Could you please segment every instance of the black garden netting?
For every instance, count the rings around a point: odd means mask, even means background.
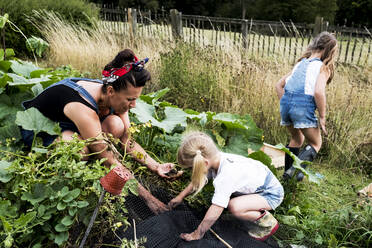
[[[129,222],[133,223],[133,219],[136,224],[131,226],[126,229],[119,229],[116,231],[117,237],[117,242],[124,238],[132,241],[136,235],[136,238],[146,237],[146,242],[141,245],[147,248],[204,248],[208,247],[215,248],[223,248],[228,247],[210,231],[205,234],[203,239],[189,242],[185,241],[178,236],[182,233],[188,233],[194,231],[200,223],[204,216],[206,210],[194,209],[183,203],[173,210],[157,215],[153,214],[141,198],[130,194],[126,199],[126,207],[128,211]],[[275,240],[271,237],[264,242],[258,241],[250,237],[247,233],[249,227],[244,223],[233,217],[226,211],[211,228],[216,234],[232,247],[237,248],[260,248],[279,247]],[[151,190],[152,194],[164,203],[168,203],[173,197],[167,191],[158,188]]]

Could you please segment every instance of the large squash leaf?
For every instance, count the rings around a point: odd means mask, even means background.
[[[60,129],[58,125],[52,121],[41,114],[40,111],[35,108],[31,108],[25,111],[18,111],[16,117],[16,124],[20,126],[22,126],[23,129],[27,130],[31,130],[37,133],[42,132],[40,131],[46,132],[51,135],[57,135],[60,133]]]

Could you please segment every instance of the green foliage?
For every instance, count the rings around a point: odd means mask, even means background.
[[[199,111],[208,110],[213,102],[214,86],[217,81],[215,70],[205,70],[205,64],[213,64],[214,58],[210,57],[208,53],[197,48],[189,49],[188,45],[183,44],[179,44],[176,48],[167,53],[161,54],[161,69],[159,77],[159,84],[160,88],[169,88],[171,93],[167,95],[166,100],[182,108],[189,107]]]
[[[29,51],[33,51],[34,52],[40,57],[42,57],[43,52],[49,47],[49,44],[47,42],[40,38],[33,36],[32,37],[27,39],[26,42],[26,46]]]
[[[77,22],[85,24],[90,24],[90,19],[98,18],[98,10],[92,5],[83,0],[54,1],[52,0],[5,0],[0,2],[0,9],[9,14],[9,18],[26,36],[28,38],[32,36],[36,36],[41,37],[41,35],[37,28],[28,21],[27,16],[32,16],[32,11],[44,9],[58,13],[64,18],[69,21]],[[9,27],[5,26],[6,32],[5,31],[6,46],[14,48],[19,57],[21,54],[23,58],[26,55],[30,55],[27,50],[25,40],[19,38],[19,33]]]
[[[48,239],[60,245],[69,239],[68,231],[76,221],[82,221],[86,216],[86,208],[90,206],[90,209],[94,208],[100,189],[98,179],[105,174],[105,169],[100,160],[88,165],[82,161],[79,152],[86,144],[82,141],[77,140],[73,142],[55,144],[48,153],[30,152],[27,157],[20,152],[12,153],[0,151],[7,156],[0,163],[1,167],[0,174],[3,189],[0,193],[0,207],[3,229],[0,228],[0,237],[11,237],[19,245],[29,243],[46,243]]]

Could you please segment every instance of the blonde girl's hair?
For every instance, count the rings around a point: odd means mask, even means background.
[[[309,58],[313,52],[320,52],[322,53],[321,58],[320,58],[323,63],[323,68],[321,69],[325,69],[329,74],[329,78],[327,82],[327,84],[329,84],[333,78],[335,65],[334,66],[336,56],[338,51],[337,40],[334,35],[328,32],[322,32],[316,36],[307,48],[303,55],[301,57],[298,61],[298,62],[302,60],[304,58]]]
[[[205,159],[210,159],[215,157],[219,152],[219,151],[212,139],[207,134],[200,132],[192,132],[185,136],[181,145],[178,150],[178,154],[177,155],[179,164],[186,167],[192,167],[192,179],[191,177],[193,187],[194,195],[200,192],[205,185],[208,181],[207,176],[208,171],[205,165]]]

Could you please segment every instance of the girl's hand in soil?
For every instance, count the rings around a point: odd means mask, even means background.
[[[187,234],[188,233],[183,233],[179,236],[183,239],[187,241],[198,240],[202,238],[203,237],[198,230],[195,230],[194,232]]]
[[[178,196],[174,198],[168,203],[168,207],[171,209],[175,208],[176,207],[183,201],[182,197]]]

